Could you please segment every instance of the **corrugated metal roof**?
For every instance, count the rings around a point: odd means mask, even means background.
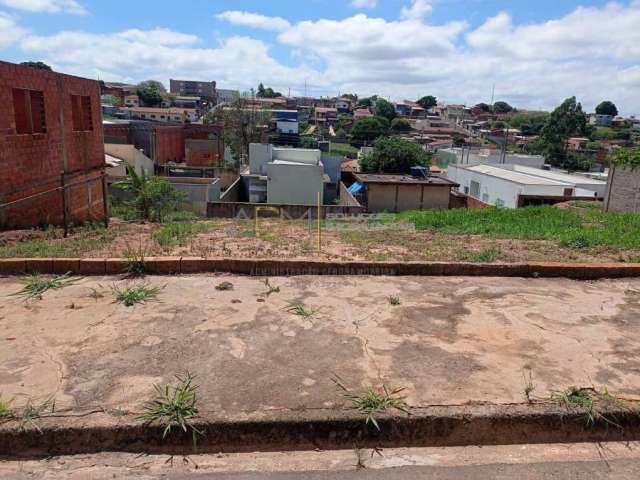
[[[572,186],[572,184],[567,182],[561,182],[509,170],[502,168],[484,164],[467,167],[461,166],[459,167],[467,170],[492,176],[516,183],[528,185],[561,185]]]
[[[565,182],[576,184],[590,184],[602,186],[607,183],[599,180],[581,176],[550,170],[545,170],[519,165],[514,165],[514,169],[519,172],[545,178],[556,181]]]

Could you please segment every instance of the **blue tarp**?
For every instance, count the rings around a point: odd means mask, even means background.
[[[365,186],[363,183],[359,182],[355,182],[355,183],[351,185],[348,189],[349,192],[353,195],[354,195],[360,191],[361,190],[365,188]]]

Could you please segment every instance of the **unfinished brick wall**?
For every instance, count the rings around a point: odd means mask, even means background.
[[[99,87],[96,81],[0,62],[0,163],[0,205],[59,188],[62,184],[89,181],[67,190],[67,217],[72,222],[103,218],[104,195],[101,178],[104,162],[104,152]],[[0,228],[25,227],[48,224],[59,224],[63,221],[62,194],[57,190],[5,208],[0,208]]]
[[[217,125],[196,125],[192,124],[180,125],[167,125],[143,121],[135,121],[125,124],[108,124],[104,126],[106,143],[129,143],[141,150],[158,165],[164,165],[170,162],[181,163],[186,162],[191,166],[217,166],[223,157],[224,147],[221,136],[221,127]],[[206,150],[207,154],[194,153],[190,161],[190,152],[187,151],[186,144],[187,140],[205,141],[209,144]]]

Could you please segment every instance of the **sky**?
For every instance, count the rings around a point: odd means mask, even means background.
[[[640,114],[640,0],[427,0],[190,0],[181,2],[158,0],[0,0],[0,59],[12,62],[31,60],[45,62],[61,72],[110,81],[137,82],[153,78],[168,84],[170,78],[217,81],[218,87],[247,91],[261,82],[285,94],[325,96],[356,92],[360,97],[377,94],[395,101],[433,95],[443,102],[472,104],[499,99],[525,109],[551,109],[573,94],[589,112],[602,100],[612,100],[623,114]]]

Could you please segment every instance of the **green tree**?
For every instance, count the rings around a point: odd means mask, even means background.
[[[517,129],[521,130],[523,135],[538,135],[543,127],[546,123],[550,115],[548,112],[516,112],[511,117],[508,122],[511,127]]]
[[[406,119],[400,118],[395,118],[391,123],[391,129],[395,132],[408,132],[412,130],[411,124]]]
[[[376,115],[381,116],[386,118],[390,121],[396,117],[396,113],[394,105],[390,102],[384,99],[378,99],[375,105]]]
[[[544,127],[542,128],[540,137],[543,141],[547,160],[552,164],[562,166],[567,159],[568,143],[568,139],[576,135],[588,137],[591,133],[592,129],[584,112],[581,105],[574,96],[566,99],[563,103],[552,112]]]
[[[567,156],[562,164],[562,168],[564,168],[570,171],[589,171],[593,167],[594,163],[592,157],[578,152],[568,152]]]
[[[20,65],[42,70],[53,71],[51,67],[48,65],[40,61],[35,62],[33,61],[24,61],[26,62],[21,62]]]
[[[595,110],[596,114],[603,115],[610,115],[614,117],[618,115],[618,110],[616,106],[613,102],[609,101],[603,101],[597,106]]]
[[[160,105],[166,93],[166,90],[160,82],[152,80],[148,80],[139,84],[136,92],[139,98],[145,106],[152,107],[156,107]]]
[[[352,142],[357,145],[367,144],[382,136],[387,135],[390,125],[388,120],[383,117],[367,117],[356,120],[351,132],[352,138]]]
[[[481,111],[485,113],[489,113],[492,112],[492,107],[489,105],[485,103],[480,103],[475,106],[476,107],[480,108]]]
[[[132,166],[126,165],[127,178],[124,182],[117,184],[119,188],[131,192],[133,199],[126,202],[127,206],[134,209],[138,218],[154,222],[162,222],[167,218],[168,214],[177,210],[178,204],[183,199],[183,195],[177,192],[171,183],[164,178],[155,176],[148,176],[144,171],[139,175]]]
[[[270,87],[265,88],[263,84],[261,82],[258,87],[257,94],[256,96],[262,98],[273,98],[280,97],[283,95],[279,92],[276,92]]]
[[[507,113],[513,111],[513,107],[506,102],[502,101],[499,101],[494,103],[493,107],[493,111],[496,113]]]
[[[437,105],[437,99],[436,97],[431,95],[426,95],[428,96],[424,96],[417,101],[418,104],[425,109],[428,109],[432,107]]]
[[[411,166],[428,166],[431,162],[431,155],[424,151],[420,146],[413,142],[396,137],[383,137],[377,139],[374,143],[374,149],[371,154],[363,156],[360,161],[360,168],[363,173],[409,173]]]
[[[375,94],[374,96],[360,99],[358,102],[358,106],[362,107],[371,108],[374,104],[378,97]]]
[[[104,95],[101,99],[101,103],[105,105],[118,105],[120,102],[120,98],[114,95]]]
[[[640,165],[640,146],[632,149],[621,147],[619,147],[614,149],[608,156],[609,161],[612,165],[629,168],[633,170],[637,169]]]

